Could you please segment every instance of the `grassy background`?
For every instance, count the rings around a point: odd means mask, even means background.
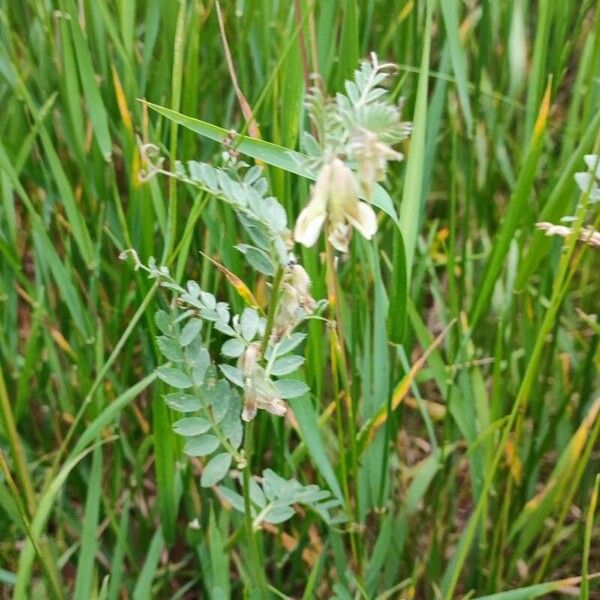
[[[533,224],[573,214],[579,196],[571,175],[584,168],[583,154],[598,151],[600,126],[600,25],[597,0],[483,2],[363,0],[241,0],[222,2],[225,29],[239,87],[255,112],[262,139],[297,149],[307,73],[317,70],[333,93],[371,50],[400,66],[393,88],[414,128],[405,163],[394,165],[387,186],[400,214],[400,228],[382,214],[380,231],[372,245],[355,236],[349,260],[340,264],[341,304],[352,380],[350,394],[359,429],[374,418],[373,434],[360,437],[365,454],[351,466],[358,542],[353,553],[348,534],[330,531],[310,515],[261,535],[271,585],[292,597],[374,597],[401,585],[387,597],[450,598],[514,590],[502,598],[527,598],[578,585],[577,579],[515,593],[517,589],[600,570],[599,524],[591,506],[598,464],[599,396],[598,256],[593,250],[544,237]],[[212,159],[220,148],[142,106],[139,97],[227,128],[244,128],[213,1],[164,2],[133,0],[0,0],[0,473],[0,589],[6,597],[133,598],[240,597],[247,574],[241,518],[222,508],[214,495],[198,489],[199,464],[183,459],[152,371],[159,361],[152,315],[166,300],[144,276],[116,258],[127,247],[168,261],[177,277],[193,278],[240,309],[241,301],[200,251],[217,258],[264,298],[265,282],[251,274],[234,246],[241,234],[232,211],[164,178],[140,184],[138,141],[158,143],[167,157]],[[328,378],[328,348],[322,324],[312,323],[305,373],[315,395],[293,403],[295,419],[283,421],[260,414],[256,427],[255,473],[264,467],[336,490],[340,465]],[[308,196],[308,182],[279,169],[266,168],[272,189],[293,219]],[[326,295],[318,248],[301,252],[319,298]],[[441,332],[444,337],[423,362],[420,357]],[[594,597],[594,582],[581,586],[581,598]]]

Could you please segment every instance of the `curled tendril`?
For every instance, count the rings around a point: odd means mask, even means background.
[[[140,182],[146,182],[150,180],[159,173],[164,173],[162,166],[164,161],[164,157],[160,156],[160,150],[155,144],[149,143],[140,145],[140,155],[143,168],[138,173],[138,178]]]
[[[124,261],[130,256],[133,258],[134,264],[134,270],[138,270],[141,267],[143,267],[143,263],[141,262],[137,253],[133,248],[130,248],[125,250],[120,253],[118,259]]]

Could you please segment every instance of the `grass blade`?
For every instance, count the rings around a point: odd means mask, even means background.
[[[457,88],[461,106],[466,125],[467,135],[470,138],[473,128],[473,119],[467,86],[467,71],[465,54],[460,39],[460,35],[458,13],[459,4],[451,0],[440,0],[440,6],[447,34],[447,38],[452,66],[456,79]]]
[[[253,138],[237,133],[234,137],[235,148],[240,152],[286,171],[312,180],[316,180],[316,174],[306,168],[307,156],[303,154],[266,141]],[[231,137],[231,131],[204,121],[183,115],[170,109],[148,102],[143,101],[146,105],[170,120],[202,136],[222,144],[227,144]],[[386,190],[381,186],[377,184],[374,189],[372,204],[378,207],[396,222],[398,218],[392,201]]]
[[[519,223],[528,206],[527,202],[531,193],[536,172],[544,141],[544,137],[550,106],[550,85],[549,83],[541,105],[525,159],[514,191],[511,196],[503,222],[495,241],[491,255],[487,262],[484,277],[479,287],[477,297],[470,318],[470,328],[475,327],[482,316],[484,310],[489,304],[493,290]]]
[[[422,192],[426,133],[427,127],[427,91],[428,85],[433,9],[433,0],[428,0],[425,26],[423,34],[423,46],[413,121],[413,129],[406,169],[399,223],[403,241],[406,260],[407,279],[410,281],[418,232],[422,214],[424,198]]]
[[[100,501],[102,494],[102,447],[96,447],[93,453],[91,470],[88,485],[88,490],[81,532],[81,545],[75,583],[74,600],[86,600],[95,594],[93,574],[96,550],[98,545],[97,532],[100,509]]]
[[[600,474],[597,473],[591,499],[589,505],[585,526],[582,568],[582,580],[580,594],[580,600],[589,600],[590,596],[589,583],[589,561],[591,545],[592,533],[596,508],[600,487]]]
[[[141,572],[134,589],[132,596],[133,600],[145,600],[156,596],[152,593],[152,585],[158,565],[159,560],[165,544],[164,538],[161,529],[158,529],[152,537]]]
[[[550,594],[557,592],[566,591],[581,583],[581,577],[573,577],[560,580],[534,585],[478,597],[473,600],[530,600],[544,596],[546,597]],[[600,577],[600,573],[595,573],[588,579],[595,579]]]
[[[110,161],[112,153],[112,143],[108,123],[108,118],[102,97],[96,82],[96,77],[90,51],[78,19],[78,12],[73,1],[68,0],[70,15],[69,19],[74,48],[84,96],[86,101],[89,116],[92,123],[98,146],[105,160]]]

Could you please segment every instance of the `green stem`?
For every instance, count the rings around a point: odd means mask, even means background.
[[[274,277],[271,294],[268,310],[266,327],[265,330],[265,334],[261,344],[260,354],[263,356],[267,348],[273,326],[279,298],[279,291],[283,277],[284,271],[283,267],[280,265]]]
[[[266,577],[264,567],[259,550],[257,538],[254,530],[252,514],[252,508],[250,494],[250,483],[251,479],[250,462],[252,450],[252,420],[245,425],[244,440],[244,451],[246,463],[243,472],[243,490],[245,522],[251,570],[251,577],[256,577],[252,581],[251,587],[257,586],[261,598],[268,598]]]
[[[238,464],[241,461],[242,457],[241,453],[232,445],[226,435],[224,434],[214,416],[212,406],[203,407],[203,414],[208,418],[211,423],[211,427],[213,432],[221,444]],[[194,386],[193,390],[197,397],[202,397],[202,389],[196,386]]]
[[[352,395],[349,383],[348,371],[343,348],[344,340],[343,329],[341,325],[341,313],[338,302],[338,287],[337,276],[335,268],[333,250],[330,244],[326,241],[326,280],[330,318],[336,324],[331,332],[330,343],[332,376],[336,407],[336,419],[338,443],[340,458],[340,469],[342,487],[346,502],[346,508],[349,518],[354,522],[358,522],[358,497],[352,498],[348,467],[344,450],[347,446],[344,433],[343,410],[343,403],[339,386],[340,378],[342,383],[345,397],[347,401],[350,451],[353,471],[356,477],[358,470],[358,465],[356,443],[356,427],[353,408]],[[361,557],[355,532],[351,529],[350,540],[353,557],[360,574],[362,570]]]

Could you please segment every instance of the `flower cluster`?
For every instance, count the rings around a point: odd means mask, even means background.
[[[244,400],[242,415],[243,421],[250,421],[255,417],[258,407],[276,416],[285,416],[287,408],[275,386],[259,363],[261,353],[259,343],[252,343],[245,350],[238,360],[238,366],[243,376]]]
[[[377,230],[376,216],[370,205],[360,200],[360,196],[370,201],[376,183],[385,179],[389,160],[403,160],[403,155],[391,147],[405,138],[410,134],[410,124],[402,121],[400,107],[392,104],[387,97],[388,93],[381,85],[388,75],[383,70],[391,65],[380,65],[373,54],[371,63],[365,62],[355,73],[354,81],[346,81],[346,94],[338,94],[334,100],[326,100],[318,87],[309,98],[308,109],[318,135],[318,141],[306,134],[305,139],[312,148],[317,150],[311,161],[319,170],[308,205],[301,211],[294,230],[294,240],[309,247],[315,244],[324,226],[327,232],[327,238],[334,248],[343,253],[347,253],[353,226],[367,239],[371,239]],[[356,176],[350,167],[356,167]]]
[[[239,358],[237,366],[243,376],[244,406],[241,419],[248,421],[254,418],[258,409],[262,409],[274,415],[283,416],[287,413],[287,406],[282,398],[282,393],[276,382],[271,379],[271,374],[282,374],[282,368],[287,372],[296,368],[303,362],[302,357],[292,355],[284,358],[284,364],[273,361],[280,354],[281,344],[285,341],[294,341],[292,333],[299,323],[316,310],[317,304],[310,294],[310,279],[302,266],[294,262],[286,267],[282,281],[281,292],[267,348],[269,352],[266,366],[262,365],[261,343],[255,342],[249,344]]]
[[[351,233],[351,226],[355,227],[366,239],[371,240],[377,229],[377,223],[374,211],[368,204],[358,199],[358,192],[353,173],[339,158],[335,157],[323,166],[313,188],[310,202],[301,212],[296,223],[294,235],[296,241],[308,247],[312,246],[316,243],[324,223],[328,218],[329,226],[328,239],[332,246],[341,252],[347,252]]]

